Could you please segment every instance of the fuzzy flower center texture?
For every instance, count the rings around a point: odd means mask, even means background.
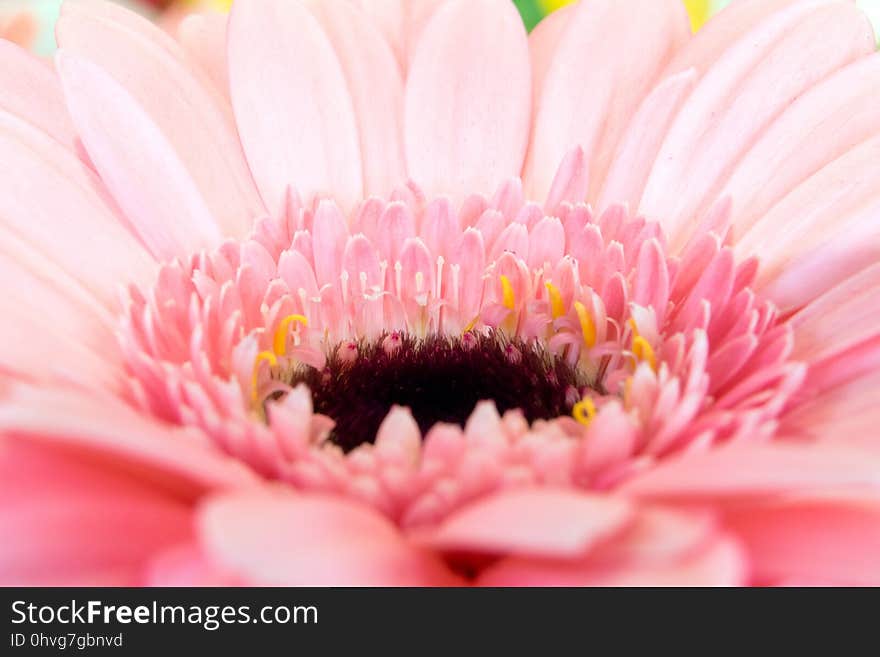
[[[528,343],[519,338],[508,339],[503,333],[491,331],[484,333],[467,332],[458,337],[434,333],[421,338],[398,332],[389,333],[372,342],[343,342],[334,349],[322,369],[302,365],[289,373],[290,385],[304,383],[312,395],[315,411],[331,418],[335,422],[329,440],[347,452],[364,443],[373,443],[382,421],[395,405],[409,409],[423,436],[438,422],[453,423],[463,427],[479,402],[490,399],[500,413],[519,409],[527,421],[548,420],[570,414],[589,386],[576,368],[563,359],[545,352],[541,343]]]
[[[735,262],[723,239],[727,207],[722,203],[679,255],[669,255],[661,227],[614,205],[596,215],[588,205],[551,198],[541,205],[524,200],[520,180],[510,180],[491,199],[474,194],[456,209],[447,198],[427,199],[412,185],[385,200],[367,198],[348,217],[329,199],[306,208],[291,191],[284,217],[258,220],[250,238],[164,266],[152,290],[132,289],[121,335],[134,398],[147,411],[169,422],[200,427],[218,449],[247,463],[263,475],[301,488],[341,491],[373,504],[400,522],[416,524],[440,516],[477,491],[468,489],[467,471],[490,459],[497,483],[558,483],[585,488],[607,488],[670,454],[724,442],[773,436],[775,420],[803,378],[803,367],[790,361],[791,330],[750,288],[758,262]]]

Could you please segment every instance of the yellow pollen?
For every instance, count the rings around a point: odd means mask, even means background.
[[[550,300],[552,316],[555,319],[565,314],[565,306],[559,289],[551,282],[547,281],[545,284]]]
[[[596,343],[597,338],[595,325],[589,313],[583,303],[579,301],[575,301],[574,306],[579,319],[584,343],[588,347],[593,347]]]
[[[273,349],[276,354],[281,356],[285,355],[286,349],[287,338],[289,330],[290,324],[294,322],[298,323],[305,327],[308,327],[308,321],[305,316],[298,314],[291,314],[282,319],[274,335],[273,342]]]
[[[637,361],[647,361],[652,369],[656,371],[656,359],[654,351],[649,342],[643,337],[637,335],[633,338],[632,345],[632,352]]]
[[[515,310],[515,296],[513,288],[509,278],[505,275],[500,275],[500,281],[502,286],[503,298],[503,305],[510,310]]]
[[[597,412],[595,404],[591,398],[585,397],[574,405],[572,409],[572,416],[577,422],[585,426],[588,426],[596,416]]]
[[[274,367],[278,365],[277,357],[272,351],[262,351],[257,354],[254,364],[252,378],[252,396],[254,401],[256,402],[258,397],[258,392],[257,388],[258,384],[258,377],[260,366],[263,361],[268,361],[271,367]]]

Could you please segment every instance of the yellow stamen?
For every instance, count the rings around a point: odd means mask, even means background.
[[[257,402],[258,394],[258,377],[260,366],[263,361],[268,361],[271,367],[276,367],[278,363],[276,355],[270,351],[262,351],[257,354],[254,364],[252,378],[252,392],[253,400]]]
[[[466,325],[462,331],[462,334],[465,334],[471,331],[475,326],[481,316],[477,315]]]
[[[275,354],[283,356],[286,351],[286,345],[290,324],[295,322],[307,327],[309,322],[305,316],[298,314],[291,314],[282,319],[277,328],[273,340],[273,349]]]
[[[588,347],[593,347],[596,343],[597,337],[595,325],[589,313],[583,303],[579,301],[575,301],[574,306],[579,319],[584,343]]]
[[[595,404],[591,398],[585,397],[574,405],[572,409],[572,415],[577,422],[585,426],[588,426],[596,416],[597,412]]]
[[[644,338],[638,335],[633,338],[632,345],[632,351],[637,361],[647,361],[652,369],[656,371],[656,359],[654,351],[649,342]]]
[[[500,281],[502,286],[503,298],[503,306],[510,310],[515,310],[515,296],[513,288],[509,278],[505,275],[500,275]]]
[[[552,316],[555,319],[565,314],[565,306],[559,289],[551,282],[547,281],[545,284],[550,300]]]
[[[628,323],[631,329],[632,333],[634,337],[638,337],[640,334],[636,323],[634,319],[630,318],[628,321]]]

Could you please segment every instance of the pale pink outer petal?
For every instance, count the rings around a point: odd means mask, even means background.
[[[79,385],[88,388],[121,391],[121,361],[119,350],[107,347],[114,344],[115,319],[86,291],[62,271],[48,266],[37,272],[18,262],[20,255],[11,257],[3,252],[5,245],[0,245],[0,277],[5,290],[0,300],[0,376],[10,375],[23,380]],[[3,241],[14,239],[0,231]]]
[[[523,176],[528,199],[542,200],[550,187],[556,168],[566,153],[576,146],[583,148],[590,163],[591,191],[597,195],[616,146],[631,116],[673,52],[683,43],[689,33],[686,13],[679,2],[647,0],[641,2],[623,3],[610,0],[595,0],[581,3],[571,12],[571,25],[565,29],[543,81],[535,109],[535,123]]]
[[[880,265],[874,264],[818,297],[791,318],[794,335],[793,358],[806,361],[809,365],[805,382],[782,420],[780,432],[826,440],[858,442],[880,450],[880,433],[876,430],[880,419],[880,396],[877,389],[880,384]]]
[[[217,566],[256,585],[367,586],[423,586],[456,584],[460,581],[431,554],[408,543],[393,525],[373,510],[345,499],[310,495],[294,495],[280,489],[220,496],[207,501],[198,517],[198,530],[205,554]]]
[[[352,100],[359,131],[363,171],[364,194],[370,196],[389,197],[392,191],[406,182],[403,148],[403,81],[392,51],[377,29],[372,26],[366,13],[345,2],[325,2],[312,0],[310,6],[334,47],[346,79]]]
[[[181,45],[187,52],[201,67],[214,84],[218,92],[231,103],[229,99],[229,79],[226,48],[228,16],[215,12],[192,13],[182,20],[178,28],[178,39]]]
[[[587,552],[592,546],[624,528],[632,518],[633,510],[626,501],[607,496],[597,496],[562,489],[542,488],[527,488],[502,492],[479,500],[457,511],[438,526],[427,531],[419,537],[419,541],[437,550],[456,552],[485,552],[504,555],[511,554],[558,557],[577,557]]]
[[[880,89],[880,53],[857,60],[815,86],[799,98],[772,123],[738,164],[719,195],[737,199],[733,227],[734,239],[747,232],[756,221],[784,196],[807,178],[855,146],[880,132],[880,103],[876,102]]]
[[[4,501],[0,514],[0,583],[5,586],[97,586],[140,585],[145,566],[157,553],[192,536],[192,513],[190,504],[169,490],[155,486],[155,482],[132,476],[130,472],[109,468],[100,460],[79,458],[64,449],[50,448],[13,438],[0,437],[0,493]]]
[[[813,492],[765,504],[751,505],[740,510],[733,509],[725,514],[724,524],[740,538],[748,551],[753,581],[760,584],[772,584],[792,580],[825,582],[840,586],[880,586],[880,494],[876,491],[861,494],[855,491],[829,494]]]
[[[226,236],[240,238],[246,235],[254,219],[265,212],[244,157],[228,101],[174,39],[143,18],[117,5],[92,1],[65,4],[56,27],[59,47],[90,61],[103,70],[124,87],[175,153]]]
[[[735,248],[738,258],[760,253],[761,267],[753,287],[771,299],[785,311],[796,310],[820,294],[877,261],[880,254],[880,134],[846,152],[805,180],[761,217],[736,242]]]
[[[150,417],[142,415],[121,400],[106,393],[42,388],[21,384],[11,384],[0,388],[0,433],[22,443],[28,443],[89,461],[98,461],[111,470],[129,475],[183,498],[192,499],[202,492],[213,489],[249,487],[257,480],[252,472],[238,461],[219,452],[210,440],[196,430],[169,427]]]
[[[258,187],[270,212],[280,216],[284,209],[289,188],[295,188],[308,205],[317,197],[333,197],[346,212],[361,198],[363,190],[361,157],[355,115],[343,72],[329,39],[311,13],[298,0],[241,0],[233,6],[229,27],[228,53],[231,95],[242,142]]]
[[[833,353],[852,346],[880,334],[880,262],[867,268],[816,298],[792,317],[790,323],[794,331],[794,348],[791,355],[793,359],[814,362]]]
[[[533,94],[532,107],[537,108],[540,93],[543,88],[546,75],[552,64],[558,47],[566,30],[571,23],[573,13],[577,3],[571,3],[554,11],[542,19],[529,34],[529,46],[532,77],[532,84]],[[533,111],[532,119],[534,120],[536,115]]]
[[[768,16],[795,3],[802,3],[804,0],[737,0],[730,3],[710,19],[675,55],[664,72],[663,77],[694,68],[701,73],[711,67],[726,50]]]
[[[880,405],[877,393],[880,388],[880,344],[875,344],[873,355],[868,354],[874,361],[874,373],[850,380],[833,386],[788,412],[781,420],[780,431],[790,435],[808,437],[812,439],[853,443],[880,452],[880,435],[876,429],[880,424]],[[856,356],[860,361],[864,361],[864,354],[856,352]]]
[[[411,0],[353,0],[366,14],[382,33],[392,50],[404,76],[409,66],[421,33],[434,11],[448,0],[419,0],[415,2]]]
[[[855,486],[869,486],[880,491],[880,453],[849,445],[827,443],[805,444],[777,444],[736,444],[703,452],[695,452],[664,461],[626,481],[618,490],[621,494],[646,499],[693,503],[733,501],[765,500],[771,495],[812,488],[843,488]]]
[[[48,134],[71,150],[75,148],[75,130],[68,117],[60,84],[49,65],[16,45],[0,39],[0,88],[3,92],[0,96],[0,111],[8,112],[30,123]]]
[[[628,125],[618,145],[597,201],[597,207],[600,211],[616,203],[625,203],[630,207],[636,207],[649,174],[667,131],[681,105],[696,83],[697,75],[695,70],[689,69],[666,79],[655,87],[644,99]]]
[[[185,258],[199,249],[219,246],[222,236],[218,225],[177,153],[133,97],[107,74],[92,63],[60,50],[55,59],[64,87],[69,109],[84,144],[101,177],[147,247],[158,259]]]
[[[458,203],[471,193],[491,194],[501,182],[518,174],[522,166],[529,131],[530,101],[529,54],[525,30],[515,7],[505,0],[451,0],[435,13],[421,36],[409,73],[405,92],[404,129],[407,166],[411,178],[430,196],[449,195]]]
[[[773,119],[809,88],[839,68],[873,51],[875,46],[870,24],[862,13],[849,3],[812,6],[808,2],[776,14],[749,33],[723,54],[700,81],[672,123],[646,184],[639,206],[639,213],[662,222],[674,247],[681,247],[689,236],[697,219],[706,211],[719,190],[719,186],[748,148]]]
[[[147,284],[154,278],[156,266],[145,250],[125,228],[108,205],[100,179],[67,148],[37,129],[7,114],[0,116],[0,233],[3,237],[0,250],[32,271],[45,273],[50,270],[61,270],[108,308],[118,309],[118,287],[121,282]]]

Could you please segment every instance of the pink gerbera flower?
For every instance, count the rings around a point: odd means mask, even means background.
[[[6,583],[157,584],[217,583],[390,585],[481,584],[880,584],[880,440],[876,429],[880,354],[880,62],[869,23],[850,2],[740,0],[691,37],[684,9],[672,0],[590,0],[554,13],[528,37],[512,4],[502,0],[364,3],[237,0],[230,18],[196,17],[182,23],[179,42],[118,6],[94,2],[66,3],[58,28],[57,74],[8,43],[0,49],[0,217],[4,320],[0,354],[0,483],[3,519],[0,577]]]

